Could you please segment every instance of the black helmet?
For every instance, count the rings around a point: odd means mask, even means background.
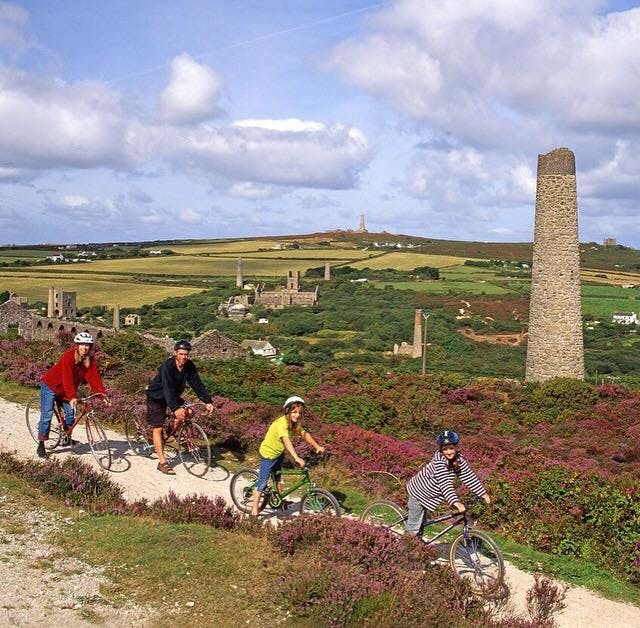
[[[192,347],[191,343],[187,340],[183,339],[176,342],[174,346],[174,351],[183,350],[191,351]]]
[[[454,431],[450,430],[446,430],[437,435],[436,441],[439,447],[441,447],[444,445],[457,445],[460,439],[459,435]]]

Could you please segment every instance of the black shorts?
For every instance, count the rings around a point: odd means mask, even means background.
[[[146,400],[147,420],[149,424],[154,427],[159,427],[163,426],[166,418],[167,404],[163,401],[156,400],[152,399],[147,396]]]

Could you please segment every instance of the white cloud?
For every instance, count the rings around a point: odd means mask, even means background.
[[[64,207],[71,208],[76,208],[86,206],[90,204],[89,198],[79,195],[64,195],[60,200],[60,205]]]
[[[193,224],[197,224],[202,222],[202,218],[201,214],[190,208],[186,208],[180,211],[179,217],[181,221],[185,223]]]
[[[254,200],[272,198],[278,194],[277,190],[273,186],[256,184],[251,182],[238,182],[231,185],[227,191],[227,194],[232,197],[243,198]]]
[[[184,53],[174,58],[171,63],[171,74],[169,83],[160,95],[159,106],[161,117],[166,121],[173,124],[188,124],[200,122],[221,114],[217,103],[222,87],[222,78],[210,68],[205,65],[196,62],[190,55]]]
[[[196,170],[229,180],[256,184],[341,189],[353,187],[356,183],[358,174],[369,163],[371,152],[365,137],[358,129],[340,124],[327,125],[312,121],[301,121],[295,125],[285,124],[279,127],[271,121],[254,121],[242,120],[229,127],[202,127],[187,130],[172,137],[165,135],[164,150],[172,154],[174,159],[185,160]]]
[[[640,130],[640,55],[640,8],[601,16],[593,11],[600,3],[581,0],[523,0],[515,4],[509,0],[472,0],[462,3],[449,0],[398,0],[379,12],[373,23],[372,32],[344,41],[335,48],[327,60],[328,67],[337,70],[345,80],[389,101],[398,109],[414,119],[447,129],[468,142],[491,142],[492,132],[499,133],[492,139],[496,144],[522,140],[529,133],[518,130],[531,115],[544,116],[537,124],[565,124],[574,128],[627,129]]]
[[[129,123],[123,107],[120,94],[97,82],[84,82],[72,84],[37,78],[22,72],[0,67],[0,118],[2,125],[0,132],[0,167],[37,170],[64,167],[87,168],[103,165],[114,167],[126,167],[132,164],[127,138]]]

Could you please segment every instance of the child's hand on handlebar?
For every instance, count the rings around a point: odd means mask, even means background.
[[[466,510],[466,509],[465,505],[461,502],[456,502],[454,505],[455,508],[461,513],[465,512]]]
[[[302,468],[306,467],[305,466],[305,462],[304,459],[300,458],[301,457],[296,457],[295,462]]]

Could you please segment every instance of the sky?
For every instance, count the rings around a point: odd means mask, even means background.
[[[365,215],[367,229],[437,238],[489,241],[532,241],[537,156],[566,145],[576,154],[580,236],[582,242],[614,237],[627,246],[640,247],[640,2],[580,0],[396,0],[375,3],[364,0],[108,0],[76,0],[0,2],[0,243],[97,242],[189,238],[222,238],[293,234],[358,227],[360,213]]]

